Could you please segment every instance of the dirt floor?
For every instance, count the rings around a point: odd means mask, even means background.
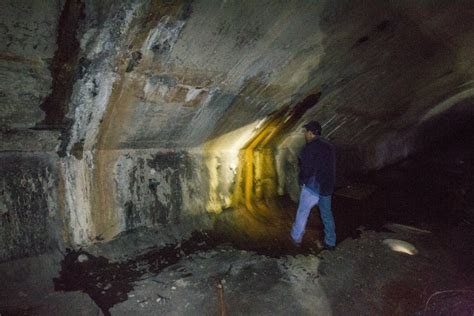
[[[252,251],[240,250],[228,244],[209,247],[203,236],[196,249],[190,250],[186,243],[166,248],[166,255],[161,251],[148,252],[146,256],[119,263],[111,263],[87,253],[70,253],[63,263],[63,270],[59,274],[60,255],[23,260],[9,267],[9,277],[3,278],[1,315],[98,315],[102,314],[121,315],[234,315],[286,315],[290,313],[316,315],[472,315],[474,311],[474,297],[472,261],[473,228],[471,224],[462,223],[448,231],[437,230],[430,233],[398,225],[388,225],[393,232],[362,231],[358,239],[347,239],[340,243],[335,251],[325,251],[315,254],[269,257]],[[467,242],[458,243],[461,238]]]
[[[456,150],[412,158],[384,170],[362,177],[337,191],[333,201],[339,243],[335,251],[320,251],[321,229],[317,209],[313,210],[303,246],[295,249],[287,238],[296,205],[285,198],[272,201],[270,205],[278,211],[274,217],[255,218],[241,210],[228,210],[217,219],[215,231],[194,233],[189,239],[179,242],[164,239],[155,232],[144,230],[125,235],[106,245],[98,245],[85,250],[56,253],[1,264],[0,315],[7,315],[289,315],[474,315],[474,199],[473,176],[474,156],[470,152]],[[239,225],[232,224],[238,218]]]

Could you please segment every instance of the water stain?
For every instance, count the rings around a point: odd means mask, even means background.
[[[157,274],[165,268],[176,263],[184,257],[196,251],[203,251],[215,247],[215,241],[204,233],[195,233],[191,238],[176,245],[167,245],[166,247],[153,249],[144,254],[123,262],[111,262],[106,258],[99,256],[94,256],[82,250],[68,250],[61,264],[61,270],[58,278],[53,279],[55,291],[81,291],[89,295],[99,307],[105,315],[111,315],[110,308],[119,303],[127,300],[129,292],[133,290],[135,282],[147,276]]]

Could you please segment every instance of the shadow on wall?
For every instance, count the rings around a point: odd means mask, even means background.
[[[468,99],[462,101],[446,111],[434,117],[420,126],[416,134],[415,145],[418,150],[432,149],[439,146],[464,144],[469,141],[473,147],[474,145],[474,99]]]

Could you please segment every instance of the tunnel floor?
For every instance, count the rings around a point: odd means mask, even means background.
[[[351,184],[337,189],[332,203],[337,227],[338,243],[335,251],[319,251],[322,227],[316,207],[312,212],[302,248],[294,248],[288,238],[296,206],[287,196],[261,202],[262,214],[251,213],[243,209],[227,210],[218,217],[214,230],[194,233],[188,240],[152,249],[122,261],[113,261],[83,250],[69,251],[61,258],[60,270],[52,280],[55,293],[85,293],[95,303],[87,307],[107,315],[146,314],[281,314],[291,312],[306,314],[322,313],[333,314],[448,315],[472,315],[474,311],[474,187],[474,154],[465,147],[431,150],[379,171],[354,178]],[[0,308],[0,315],[27,315],[50,309],[63,312],[69,307],[12,299],[10,304]],[[82,297],[77,304],[83,307]]]

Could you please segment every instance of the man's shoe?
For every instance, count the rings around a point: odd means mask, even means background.
[[[322,249],[325,250],[334,251],[336,247],[334,246],[327,245],[325,242]]]
[[[294,240],[294,239],[290,237],[290,240],[292,244],[295,248],[301,248],[301,242],[298,242]]]

